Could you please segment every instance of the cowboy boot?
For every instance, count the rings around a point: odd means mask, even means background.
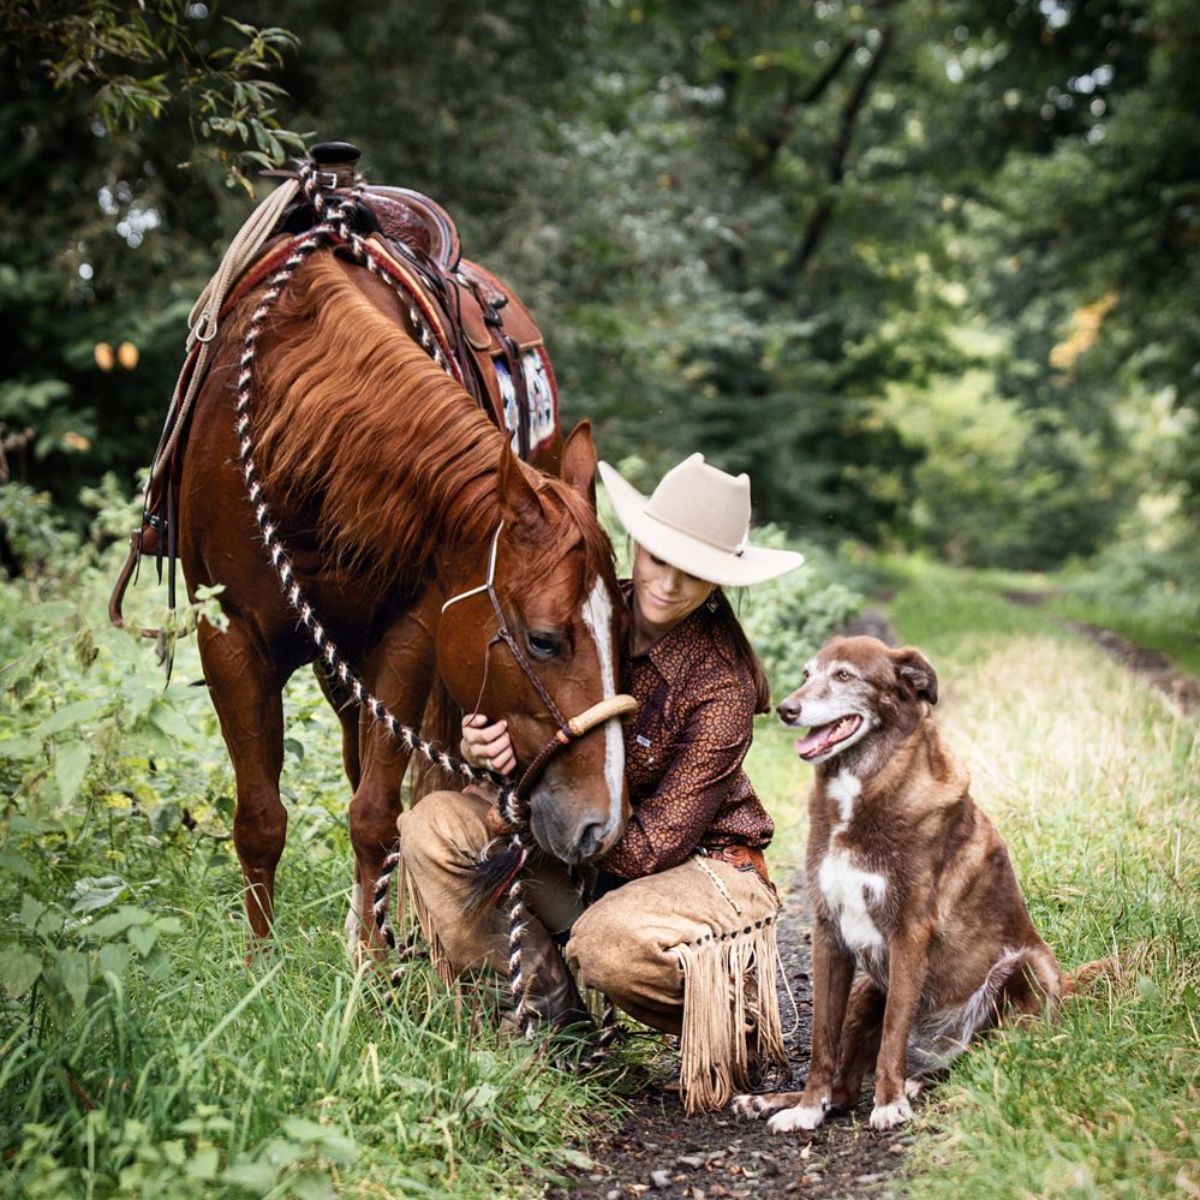
[[[527,920],[522,939],[521,975],[525,985],[525,1008],[531,1015],[531,1025],[535,1028],[545,1027],[555,1031],[592,1024],[592,1019],[561,953],[542,922],[531,915]]]

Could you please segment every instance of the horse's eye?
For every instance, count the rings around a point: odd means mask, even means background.
[[[562,653],[563,641],[559,635],[544,631],[529,631],[526,636],[527,645],[531,653],[536,657],[546,659],[557,657]]]

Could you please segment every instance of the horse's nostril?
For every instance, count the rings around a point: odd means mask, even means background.
[[[604,826],[597,822],[587,824],[581,831],[576,846],[579,861],[584,862],[595,856],[599,851],[602,843]]]

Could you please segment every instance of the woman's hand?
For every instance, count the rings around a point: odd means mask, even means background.
[[[516,768],[516,759],[506,721],[500,720],[489,724],[487,715],[480,713],[474,713],[463,716],[460,751],[465,761],[478,768],[488,768],[502,775],[510,774]]]

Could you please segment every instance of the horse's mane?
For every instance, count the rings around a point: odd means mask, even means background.
[[[381,311],[333,256],[319,253],[300,269],[276,303],[259,353],[253,394],[252,417],[260,475],[272,501],[313,515],[322,545],[341,563],[413,595],[428,578],[436,552],[450,546],[481,547],[491,538],[501,514],[496,473],[506,439],[461,386],[434,364],[398,321]],[[612,572],[612,547],[583,496],[562,482],[521,466],[548,520],[532,530],[533,543],[522,547],[529,585],[552,562],[582,540],[585,562],[579,588],[601,571]]]

